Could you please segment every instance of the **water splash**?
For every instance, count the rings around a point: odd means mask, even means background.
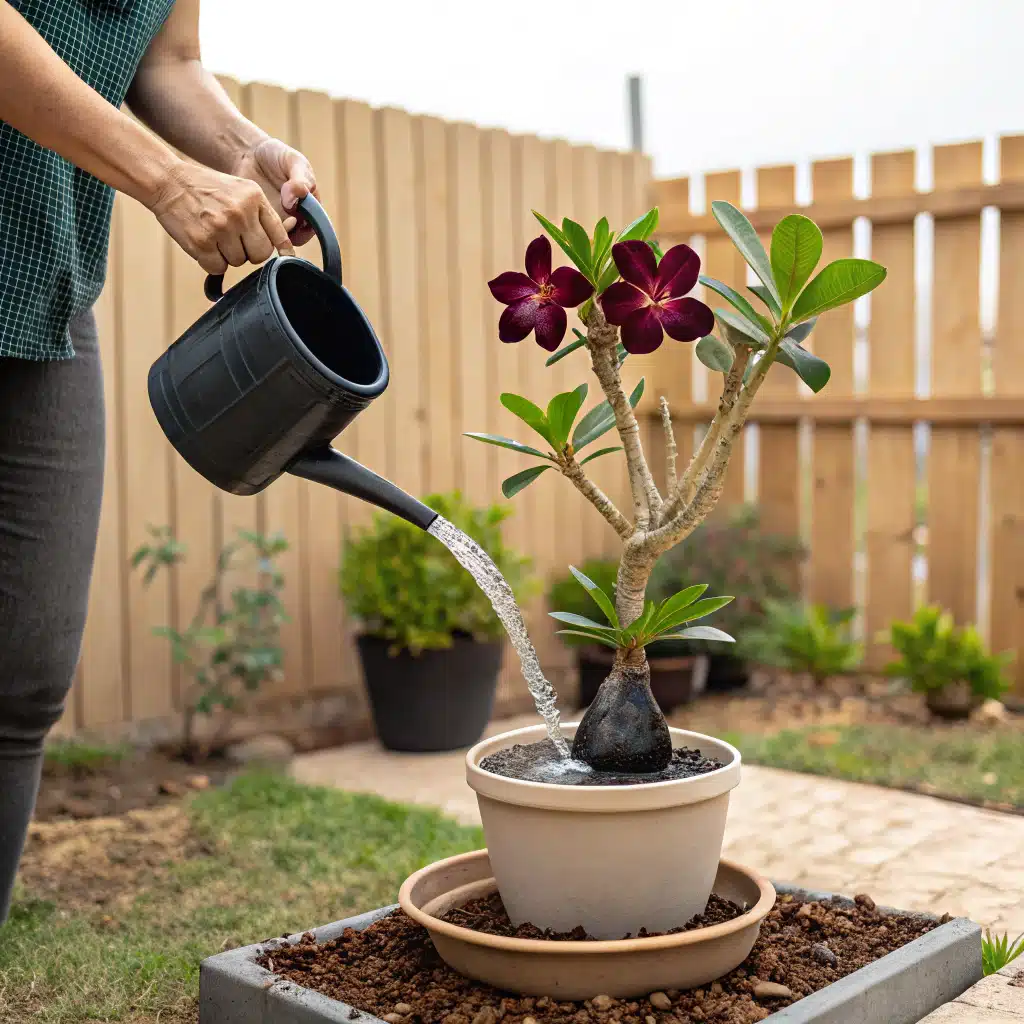
[[[554,689],[542,672],[535,649],[529,638],[526,626],[511,588],[493,561],[481,547],[464,533],[439,515],[427,531],[442,542],[474,579],[489,600],[507,632],[521,662],[523,675],[538,712],[544,721],[548,735],[563,758],[570,757],[569,747],[561,733]]]

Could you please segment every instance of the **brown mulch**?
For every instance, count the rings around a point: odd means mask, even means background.
[[[443,917],[445,921],[477,931],[498,936],[528,939],[559,941],[596,941],[580,926],[568,932],[559,933],[527,923],[516,926],[512,924],[499,894],[495,893],[489,896],[473,900],[451,910]],[[745,912],[742,907],[713,893],[704,912],[695,916],[684,925],[665,932],[650,932],[642,928],[635,937],[641,938],[680,933],[731,921]],[[622,939],[632,938],[632,934],[625,934]]]
[[[830,903],[803,903],[784,896],[766,918],[751,954],[741,966],[708,987],[684,992],[651,993],[647,998],[621,1001],[599,993],[585,1002],[560,1002],[549,998],[515,997],[474,982],[447,968],[436,952],[426,931],[398,911],[361,932],[349,929],[338,939],[318,945],[307,932],[301,943],[264,954],[260,964],[294,984],[313,989],[396,1024],[560,1024],[751,1024],[889,953],[934,928],[938,922],[921,917],[882,915],[869,897],[859,896],[851,907]]]
[[[123,814],[130,811],[173,804],[189,792],[221,783],[230,770],[224,761],[192,764],[155,748],[148,751],[130,751],[121,758],[110,757],[89,766],[66,766],[49,759],[45,762],[34,819],[41,822],[97,818]]]

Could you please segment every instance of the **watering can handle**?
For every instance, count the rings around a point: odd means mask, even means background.
[[[298,209],[313,228],[321,247],[324,272],[340,286],[342,282],[342,262],[340,248],[336,234],[326,212],[316,198],[311,193],[298,202]],[[223,296],[223,275],[208,275],[204,285],[205,296],[213,303]]]

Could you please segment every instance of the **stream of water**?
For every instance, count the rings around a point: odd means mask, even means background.
[[[561,733],[554,689],[542,672],[536,652],[529,638],[525,623],[510,586],[487,553],[468,536],[439,515],[427,531],[443,543],[474,579],[489,600],[507,632],[521,662],[523,675],[538,712],[544,721],[549,737],[563,758],[570,759],[569,747]]]

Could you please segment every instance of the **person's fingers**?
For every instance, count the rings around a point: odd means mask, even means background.
[[[261,264],[274,254],[275,249],[260,220],[256,219],[253,223],[247,225],[241,239],[248,261],[254,264]]]
[[[299,152],[292,150],[285,156],[283,163],[287,177],[281,188],[281,199],[282,207],[286,213],[294,212],[298,203],[310,193],[317,195],[317,185],[314,172],[308,160]]]
[[[218,235],[217,242],[217,247],[228,264],[237,267],[242,266],[248,262],[247,253],[240,235],[234,233],[228,234]]]
[[[281,220],[269,202],[265,197],[259,208],[259,219],[265,233],[276,251],[282,255],[295,255],[294,246]]]
[[[203,270],[208,274],[217,275],[221,275],[225,274],[228,268],[228,264],[218,249],[212,250],[204,250],[190,253],[197,261]]]

